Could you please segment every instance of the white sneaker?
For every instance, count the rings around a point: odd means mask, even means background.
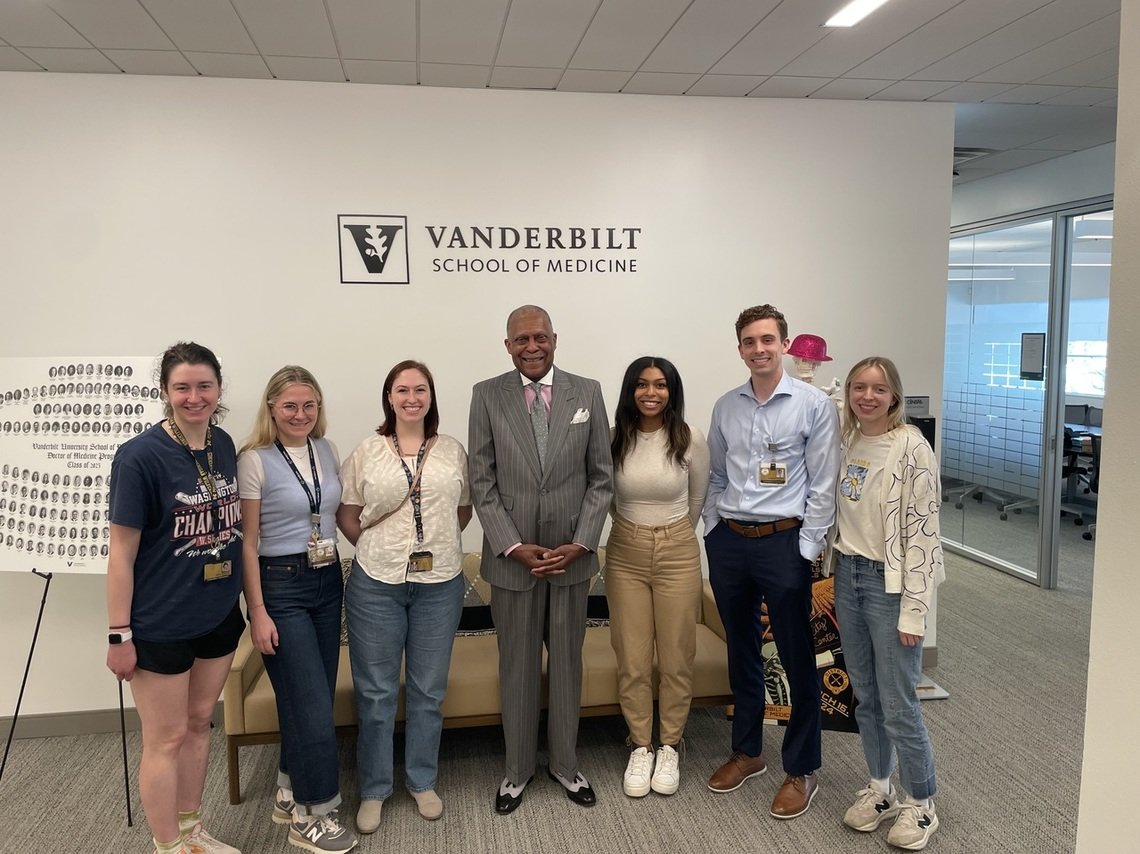
[[[657,750],[655,766],[650,785],[652,790],[662,795],[671,795],[676,792],[679,786],[679,759],[677,751],[672,746],[664,745]]]
[[[183,835],[183,843],[185,850],[191,854],[241,854],[240,850],[215,839],[204,830],[200,820],[188,831]]]
[[[285,797],[283,788],[278,788],[274,800],[274,806],[271,819],[274,823],[286,825],[292,823],[293,819],[294,801],[291,797]]]
[[[908,802],[901,803],[898,817],[887,835],[887,842],[892,846],[908,850],[920,850],[926,847],[930,837],[939,826],[939,821],[935,812],[933,800],[927,808]]]
[[[846,811],[843,821],[848,827],[861,832],[871,832],[877,829],[883,821],[898,815],[900,806],[894,792],[884,795],[869,786],[858,791],[854,804]]]
[[[623,790],[628,797],[644,797],[650,790],[654,759],[653,753],[647,747],[638,747],[632,751],[623,778]]]
[[[288,835],[288,841],[291,845],[320,854],[327,852],[347,852],[357,845],[358,841],[352,831],[340,824],[336,811],[320,816],[304,816],[291,822]]]

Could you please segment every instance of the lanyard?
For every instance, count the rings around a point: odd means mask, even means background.
[[[416,544],[423,544],[424,538],[421,504],[421,480],[417,481],[404,460],[401,453],[397,436],[393,432],[392,439],[394,447],[411,489],[410,495],[416,532]],[[416,459],[416,470],[418,471],[422,463],[427,445],[426,437],[419,449]]]
[[[196,468],[199,482],[205,489],[213,502],[219,502],[219,496],[214,473],[214,458],[212,446],[212,428],[208,426],[205,441],[205,448],[207,459],[207,470],[203,468],[198,458],[191,449],[188,441],[172,417],[167,420],[172,433],[176,439],[188,452]],[[216,544],[220,536],[221,514],[216,506],[212,515],[213,539]]]
[[[307,438],[306,442],[313,481],[313,490],[310,489],[308,484],[298,470],[290,455],[280,441],[276,439],[275,444],[304,490],[308,500],[311,514],[312,542],[319,541],[321,534],[321,517],[320,513],[321,495],[321,488],[312,443]]]

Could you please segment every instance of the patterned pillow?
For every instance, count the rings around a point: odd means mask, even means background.
[[[465,581],[465,600],[456,636],[495,634],[495,630],[490,609],[491,586],[480,576],[481,553],[464,553],[462,568]]]

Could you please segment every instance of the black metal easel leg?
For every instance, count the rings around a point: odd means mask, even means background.
[[[123,689],[122,680],[118,680],[118,689],[120,708],[120,716],[125,794],[128,827],[133,827],[131,799],[128,764],[125,721],[125,715]]]
[[[3,759],[0,763],[0,780],[2,780],[9,752],[11,746],[28,677],[43,615],[45,609],[48,592],[53,575],[49,572],[45,574],[33,568],[32,573],[44,579],[45,583],[38,616],[18,697],[4,753]]]

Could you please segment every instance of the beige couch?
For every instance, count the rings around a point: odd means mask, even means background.
[[[223,693],[229,779],[230,803],[241,803],[239,749],[244,746],[279,742],[280,737],[274,693],[259,653],[254,649],[247,629],[241,638]],[[456,636],[450,668],[447,695],[442,707],[445,728],[492,725],[500,722],[497,642],[494,634]],[[731,704],[725,637],[709,584],[706,580],[702,599],[701,622],[698,626],[693,688],[693,706]],[[621,714],[618,702],[616,657],[611,646],[608,626],[588,627],[584,643],[581,712],[584,716]],[[334,707],[335,723],[341,733],[354,731],[356,722],[351,672],[347,647],[342,646]],[[464,572],[469,581],[483,587],[484,597],[490,592],[478,576],[480,554],[470,553],[464,557]],[[402,684],[397,721],[404,720],[404,697]]]

